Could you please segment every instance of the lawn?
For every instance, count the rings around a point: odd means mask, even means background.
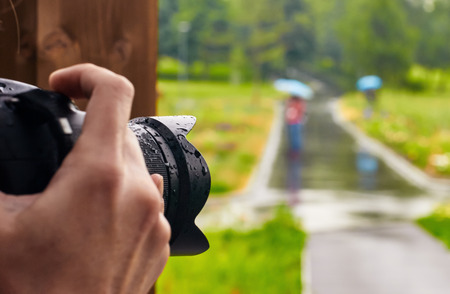
[[[158,90],[160,94],[158,101],[158,115],[192,115],[197,117],[197,124],[188,136],[189,140],[195,145],[205,158],[210,168],[212,179],[212,185],[211,192],[212,196],[222,195],[243,189],[246,185],[263,151],[272,122],[274,101],[281,96],[268,84],[262,85],[257,89],[249,84],[239,85],[234,85],[224,82],[213,82],[197,81],[181,82],[159,80],[158,85]]]
[[[395,150],[417,166],[432,176],[450,178],[450,94],[420,93],[413,93],[395,90],[382,90],[378,95],[378,102],[373,116],[368,119],[363,117],[363,113],[366,103],[362,93],[352,93],[343,97],[340,105],[343,114],[368,134]]]
[[[192,257],[171,257],[166,268],[157,283],[157,293],[172,294],[211,294],[267,294],[280,293],[287,294],[301,293],[301,253],[305,240],[305,235],[294,220],[286,208],[281,208],[274,219],[260,228],[245,232],[237,230],[229,230],[206,233],[211,245],[208,251],[198,256]]]
[[[430,215],[419,219],[418,223],[427,230],[433,235],[437,238],[441,240],[447,247],[450,251],[450,204],[442,205],[439,207]]]

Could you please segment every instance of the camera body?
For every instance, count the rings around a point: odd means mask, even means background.
[[[43,191],[75,143],[82,131],[85,113],[77,109],[69,98],[59,93],[43,90],[31,85],[0,78],[0,190],[6,193],[17,195],[36,193]],[[157,173],[163,176],[164,184],[165,215],[171,225],[172,235],[170,242],[171,255],[193,255],[201,253],[210,248],[207,239],[194,222],[196,217],[206,202],[210,190],[211,180],[208,167],[200,152],[185,138],[196,122],[195,116],[172,116],[170,117],[144,117],[131,120],[128,125],[138,139],[149,174]]]

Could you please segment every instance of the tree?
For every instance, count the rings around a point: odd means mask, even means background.
[[[166,0],[162,1],[159,1],[159,19],[158,17],[159,27],[158,29],[159,33],[159,38],[158,42],[159,50],[159,55],[163,55],[170,56],[176,59],[178,52],[177,27],[173,24],[172,20],[173,16],[177,13],[178,9],[178,0]]]
[[[390,82],[397,83],[403,79],[413,61],[413,55],[415,46],[415,34],[412,28],[408,24],[403,0],[380,0],[376,1],[368,0],[354,0],[345,2],[346,17],[341,19],[338,33],[343,49],[343,55],[345,59],[345,70],[355,75],[355,77],[370,74],[378,74],[385,80]]]
[[[316,48],[316,36],[314,35],[313,22],[310,11],[309,3],[303,0],[282,0],[284,11],[284,20],[286,24],[286,30],[281,39],[285,49],[285,62],[288,68],[299,68],[301,63],[312,61]]]
[[[421,5],[413,7],[410,11],[410,16],[414,21],[415,28],[419,32],[417,49],[415,55],[417,62],[427,67],[436,68],[450,67],[450,51],[448,48],[448,41],[450,38],[450,21],[448,16],[450,13],[450,1],[445,0],[434,1],[432,6],[425,6]]]
[[[232,37],[228,5],[226,0],[177,0],[179,8],[177,12],[172,15],[172,26],[177,28],[181,22],[189,22],[190,28],[187,36],[187,40],[189,51],[188,59],[192,65],[196,60],[203,66],[203,74],[207,79],[209,72],[208,68],[210,64],[218,62],[228,62],[231,48]],[[178,41],[180,32],[176,31],[175,35]]]
[[[232,13],[235,26],[235,39],[234,46],[237,46],[244,51],[252,70],[253,79],[256,83],[268,76],[271,72],[284,68],[284,56],[285,48],[280,39],[286,31],[287,26],[284,20],[284,8],[281,1],[261,0],[249,0],[245,1],[235,0],[232,3]]]

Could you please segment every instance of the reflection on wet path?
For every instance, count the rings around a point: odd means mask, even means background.
[[[296,162],[304,172],[298,178],[303,189],[340,190],[381,192],[383,194],[387,193],[398,196],[415,196],[423,193],[418,189],[410,185],[378,159],[356,145],[353,139],[341,128],[334,123],[330,113],[329,102],[331,98],[323,97],[318,97],[308,103],[308,119],[304,127],[304,148],[299,158]],[[275,161],[272,175],[269,186],[276,189],[286,189],[286,179],[291,179],[290,171],[293,163],[286,146],[286,136],[283,136],[277,159]]]

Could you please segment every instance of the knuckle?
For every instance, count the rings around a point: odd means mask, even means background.
[[[156,189],[150,189],[137,193],[137,199],[135,205],[141,208],[142,210],[144,221],[148,229],[155,230],[155,229],[163,235],[164,239],[170,239],[170,227],[167,221],[161,212],[161,197]],[[165,235],[168,234],[168,236]]]
[[[122,168],[118,165],[110,162],[106,162],[99,164],[95,165],[90,172],[96,175],[93,177],[99,185],[101,189],[104,189],[104,191],[111,192],[118,188],[118,187],[122,185],[124,178],[124,172]]]
[[[90,71],[92,71],[100,69],[100,67],[92,63],[86,62],[88,63],[84,63],[79,66],[81,66],[85,68],[85,70]]]
[[[163,243],[168,243],[171,237],[171,228],[169,223],[165,217],[161,214],[160,213],[161,223],[161,237],[163,241]]]
[[[139,201],[138,205],[140,205],[145,208],[146,211],[148,215],[156,215],[160,210],[160,201],[158,196],[157,198],[157,194],[155,190],[154,192],[154,188],[149,191],[145,191],[141,193],[140,194]]]
[[[170,225],[165,217],[160,213],[158,213],[154,222],[151,231],[152,231],[151,235],[152,235],[151,239],[155,246],[160,247],[160,248],[165,246],[168,245],[171,237],[171,229]]]
[[[110,85],[109,85],[115,92],[123,94],[125,97],[129,98],[133,98],[135,90],[133,85],[128,79],[123,76],[116,74],[115,73],[115,78],[111,80]]]
[[[134,94],[134,87],[132,83],[125,77],[121,75],[115,73],[105,68],[100,67],[91,63],[86,63],[81,65],[85,73],[84,77],[84,81],[91,80],[101,81],[102,82],[95,86],[100,87],[105,87],[110,89],[114,92],[124,96],[128,98],[133,98]]]

